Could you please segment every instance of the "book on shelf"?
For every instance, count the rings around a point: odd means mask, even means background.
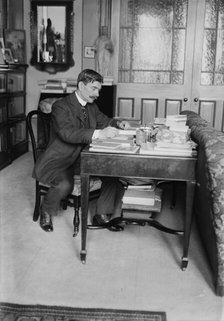
[[[140,218],[141,215],[143,217],[141,218],[146,218],[147,215],[151,215],[151,212],[159,212],[161,211],[162,203],[162,189],[161,189],[157,187],[154,192],[154,204],[152,205],[148,205],[143,203],[141,204],[135,204],[131,203],[131,204],[122,202],[122,209],[123,217],[132,218]]]
[[[63,89],[59,89],[55,88],[56,89],[43,88],[42,90],[41,88],[41,93],[64,93],[64,90]]]
[[[124,204],[139,205],[145,205],[143,206],[149,205],[153,206],[155,202],[155,191],[140,189],[131,189],[127,188],[122,199],[122,203]]]
[[[39,86],[40,84],[42,87],[41,92],[46,93],[53,93],[51,92],[58,93],[71,93],[75,91],[77,87],[77,81],[73,79],[64,79],[60,78],[62,79],[53,79],[43,80],[39,82]]]
[[[78,88],[76,86],[67,86],[66,93],[72,93]]]
[[[147,209],[145,210],[141,210],[138,208],[136,209],[123,209],[122,212],[122,217],[126,219],[135,220],[150,220],[153,214],[153,212]]]
[[[46,85],[45,83],[45,88],[63,88],[63,83],[66,83],[61,80],[55,79],[50,79],[52,80],[47,80]]]
[[[143,185],[130,185],[129,184],[128,189],[132,190],[130,189],[137,190],[145,190],[154,191],[156,187],[156,185],[154,181],[153,180],[151,184]]]
[[[66,78],[67,86],[74,86],[72,87],[77,86],[77,80],[72,78],[68,78],[67,80]]]

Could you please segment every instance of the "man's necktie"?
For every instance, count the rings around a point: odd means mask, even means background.
[[[87,125],[88,121],[88,115],[86,109],[86,107],[84,106],[80,106],[82,107],[82,111],[84,116],[84,121]]]

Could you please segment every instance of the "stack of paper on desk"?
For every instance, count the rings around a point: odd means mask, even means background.
[[[108,140],[109,141],[105,140],[98,140],[94,141],[90,144],[91,148],[95,148],[108,149],[114,149],[120,147],[121,144],[118,142],[116,142]]]
[[[114,139],[97,140],[93,141],[90,145],[89,151],[101,152],[120,153],[129,153],[133,154],[137,152],[139,150],[139,146],[136,146],[132,145],[132,140],[115,139],[113,138]]]
[[[132,128],[128,129],[120,129],[119,131],[119,135],[125,135],[132,136],[132,137],[136,135],[136,129],[135,128]]]
[[[188,157],[197,155],[196,154],[196,152],[190,143],[186,142],[185,144],[178,144],[166,142],[158,142],[154,143],[147,143],[142,145],[140,150],[140,154],[154,155],[173,156],[184,156]]]

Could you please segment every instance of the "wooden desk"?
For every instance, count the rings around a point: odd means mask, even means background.
[[[177,181],[182,181],[186,182],[186,206],[183,236],[184,240],[183,249],[183,254],[181,266],[182,270],[186,269],[188,262],[188,252],[192,219],[193,203],[195,184],[195,167],[197,158],[193,157],[186,157],[154,156],[135,154],[123,154],[107,153],[91,152],[86,149],[81,154],[81,208],[82,214],[81,219],[82,223],[81,248],[80,256],[82,263],[86,263],[86,253],[87,221],[89,197],[89,176],[131,177],[148,178],[160,180]]]

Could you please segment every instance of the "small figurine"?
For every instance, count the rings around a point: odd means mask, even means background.
[[[100,73],[103,77],[112,76],[112,67],[111,62],[112,64],[112,60],[111,58],[114,50],[112,41],[111,40],[108,36],[108,27],[104,26],[101,29],[100,35],[96,40],[94,46],[95,51],[96,55],[95,54],[96,71]]]

